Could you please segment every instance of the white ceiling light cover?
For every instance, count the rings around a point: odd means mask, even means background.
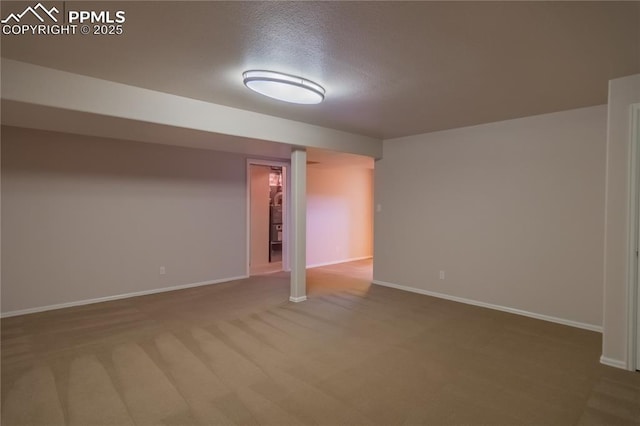
[[[299,77],[272,71],[260,70],[250,70],[243,73],[244,84],[250,89],[265,96],[282,101],[299,104],[317,104],[323,101],[326,92],[324,88],[315,82]]]

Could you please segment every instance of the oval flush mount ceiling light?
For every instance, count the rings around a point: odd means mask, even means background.
[[[299,104],[317,104],[323,101],[326,92],[324,88],[318,84],[306,79],[299,77],[272,71],[260,70],[250,70],[243,73],[243,82],[249,89],[268,97],[287,102]]]

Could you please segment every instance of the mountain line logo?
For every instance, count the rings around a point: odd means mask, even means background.
[[[6,18],[1,20],[0,23],[4,24],[15,23],[15,24],[19,23],[23,17],[29,13],[37,18],[41,23],[45,23],[45,19],[41,16],[43,15],[47,16],[55,23],[59,22],[54,14],[59,14],[59,10],[55,7],[50,8],[52,9],[48,9],[41,3],[37,3],[34,7],[28,6],[23,12],[18,14],[14,13],[9,14]]]

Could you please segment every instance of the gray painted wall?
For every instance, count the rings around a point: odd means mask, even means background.
[[[630,159],[630,105],[640,102],[640,73],[632,76],[611,80],[609,86],[607,149],[606,220],[604,296],[604,318],[603,361],[620,367],[628,365],[628,347],[629,343],[627,318],[628,312],[627,280],[628,264],[628,243],[629,235],[628,222]]]
[[[244,156],[217,152],[7,127],[2,127],[2,313],[13,311],[242,276],[246,273],[246,172]],[[159,266],[166,266],[166,275],[159,275]]]
[[[374,279],[386,282],[524,311],[597,328],[602,325],[605,163],[607,106],[592,107],[384,141],[382,160],[377,161],[375,172],[375,202],[383,208],[375,217]],[[445,280],[438,279],[440,270],[445,271]]]

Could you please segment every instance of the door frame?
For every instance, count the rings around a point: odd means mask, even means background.
[[[290,163],[285,161],[281,161],[252,158],[247,158],[246,163],[246,258],[246,276],[250,276],[251,238],[251,182],[250,169],[251,165],[255,165],[281,167],[283,176],[283,192],[282,207],[283,234],[282,239],[283,243],[282,252],[282,269],[287,272],[290,268],[289,255],[290,238],[289,231],[289,211],[290,175],[289,171]]]
[[[627,297],[628,303],[627,317],[628,321],[627,369],[634,371],[640,368],[640,315],[639,311],[640,305],[640,267],[638,253],[640,249],[640,103],[630,105],[630,125],[629,166],[629,201],[628,228],[629,232],[628,245]]]

